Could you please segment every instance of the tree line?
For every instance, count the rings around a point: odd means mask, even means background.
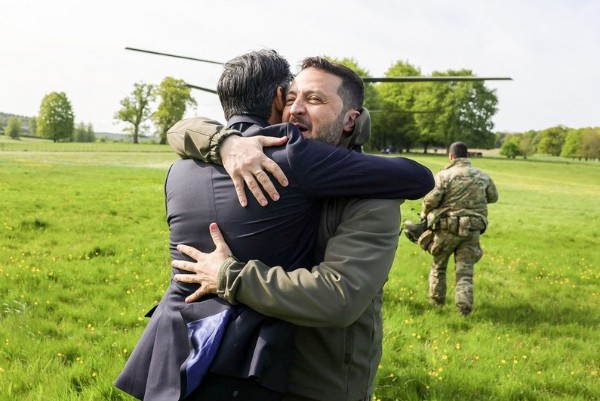
[[[501,148],[501,154],[511,158],[521,156],[525,158],[535,153],[546,153],[558,156],[583,159],[593,159],[600,158],[599,128],[572,129],[560,126],[538,131],[514,134],[494,132],[493,118],[497,111],[498,100],[495,91],[486,87],[484,81],[457,81],[437,82],[388,83],[365,83],[365,105],[371,112],[372,127],[370,140],[365,146],[368,151],[395,152],[409,152],[420,148],[424,153],[433,148],[447,149],[451,143],[459,140],[467,143],[469,147],[486,149]],[[134,143],[138,143],[139,137],[148,133],[153,122],[160,143],[166,143],[166,131],[184,116],[186,109],[196,103],[184,81],[167,76],[159,85],[137,82],[131,93],[120,102],[121,107],[115,112],[114,119],[126,123],[125,131],[132,135]],[[28,133],[55,140],[88,141],[96,140],[91,125],[82,123],[75,129],[73,112],[66,94],[54,92],[44,97],[38,117],[29,119]],[[396,61],[385,73],[385,77],[408,76],[421,76],[421,69],[405,61]],[[362,77],[370,77],[369,72],[351,58],[337,59],[329,58],[353,69]],[[22,119],[10,119],[3,129],[6,135],[18,138]],[[431,76],[474,76],[473,71],[466,69],[434,71]]]
[[[23,135],[52,139],[54,142],[61,141],[86,142],[95,142],[96,137],[91,123],[86,124],[82,121],[76,126],[73,124],[75,119],[71,104],[64,92],[52,92],[44,97],[41,104],[39,115],[36,117],[6,116],[0,119],[0,125],[5,135],[17,140]]]
[[[456,140],[464,140],[471,147],[492,148],[495,143],[492,118],[496,112],[498,101],[494,91],[486,88],[482,81],[456,82],[383,83],[365,83],[365,105],[371,112],[372,134],[366,150],[377,151],[387,149],[409,151],[417,147],[426,150],[432,147],[447,147]],[[148,122],[154,122],[160,143],[166,143],[166,131],[184,116],[187,107],[196,104],[184,82],[168,76],[158,85],[136,82],[130,95],[120,101],[121,107],[114,115],[115,119],[127,123],[125,130],[132,135],[134,143],[151,128]],[[55,140],[74,140],[73,111],[65,93],[50,93],[42,102],[40,113],[32,123],[37,126],[37,135]],[[388,69],[385,76],[421,76],[420,69],[404,61],[398,61]],[[370,76],[354,59],[344,58],[336,61],[348,66],[364,77]],[[433,76],[455,75],[473,76],[472,71],[464,69],[459,71],[433,72]],[[152,110],[157,98],[161,98],[157,110]],[[10,132],[16,131],[11,127]]]
[[[498,101],[495,90],[488,89],[483,81],[456,82],[372,83],[365,84],[365,106],[371,111],[372,123],[372,134],[366,149],[373,151],[409,151],[419,147],[425,154],[430,147],[447,149],[453,141],[463,141],[471,148],[480,148],[484,149],[501,148],[501,154],[511,158],[519,156],[526,158],[536,153],[547,154],[581,160],[600,160],[600,128],[587,128],[575,129],[562,126],[523,133],[494,133],[492,117],[496,114]],[[385,72],[385,77],[402,76],[421,76],[421,69],[404,61],[398,61]],[[473,76],[472,70],[462,69],[442,72],[433,72],[431,76]],[[363,77],[368,77],[369,73],[358,65],[354,59],[345,58],[337,61],[355,70]]]
[[[467,142],[470,147],[492,148],[495,143],[492,118],[496,112],[498,101],[494,91],[486,87],[482,81],[457,81],[453,82],[426,82],[397,84],[391,83],[365,83],[365,106],[371,111],[372,127],[370,140],[366,146],[369,151],[380,151],[386,149],[409,151],[417,147],[426,151],[431,147],[442,147],[446,149],[453,142],[459,140]],[[129,124],[126,129],[132,134],[135,144],[140,133],[148,130],[147,122],[152,121],[156,125],[161,144],[166,142],[166,131],[184,116],[187,106],[196,104],[183,81],[167,77],[159,87],[141,82],[135,83],[132,94],[121,101],[121,108],[114,117]],[[421,76],[421,70],[405,61],[398,61],[388,69],[385,76]],[[352,58],[338,59],[329,58],[353,69],[362,77],[368,77],[369,73]],[[433,72],[433,76],[473,76],[472,71],[464,69]],[[152,112],[152,104],[158,95],[161,99],[158,109]]]
[[[492,119],[497,111],[498,100],[495,91],[486,87],[484,81],[455,81],[445,82],[386,83],[365,83],[365,106],[371,111],[372,127],[371,138],[367,146],[369,151],[410,151],[417,148],[422,149],[426,154],[429,148],[448,148],[451,143],[460,140],[466,142],[470,147],[491,149],[495,144],[494,125]],[[396,61],[385,73],[385,77],[414,76],[422,76],[421,69],[405,61]],[[370,77],[368,71],[360,67],[353,58],[332,59],[351,68],[363,77]],[[431,76],[474,76],[473,71],[466,69],[458,70],[434,71]]]
[[[523,157],[524,159],[536,153],[545,154],[567,158],[582,160],[596,160],[600,159],[600,127],[575,129],[562,126],[556,126],[544,130],[538,131],[531,130],[524,133],[497,133],[497,147],[500,147],[500,154],[513,159],[517,157]]]
[[[156,125],[161,143],[166,143],[166,133],[169,128],[182,118],[185,113],[187,106],[197,104],[191,96],[190,90],[182,80],[166,77],[159,86],[140,82],[135,84],[132,93],[121,101],[121,108],[115,113],[114,118],[129,124],[124,130],[132,134],[134,143],[138,143],[140,136],[146,133],[149,127],[146,123],[150,118]],[[65,92],[53,92],[46,95],[41,102],[39,113],[36,117],[0,116],[0,129],[5,135],[15,139],[26,133],[30,136],[34,136],[50,139],[56,142],[62,141],[83,142],[94,142],[96,138],[92,125],[80,123],[75,127],[75,119],[72,106]],[[161,98],[157,110],[153,112],[151,108],[157,97]]]
[[[125,131],[132,133],[133,143],[138,143],[139,136],[147,131],[150,127],[145,123],[150,120],[156,125],[160,143],[165,145],[167,130],[177,122],[182,119],[188,106],[197,105],[191,94],[191,89],[187,87],[184,81],[170,77],[165,77],[159,86],[142,82],[135,83],[132,93],[127,97],[121,100],[121,107],[115,114],[115,119],[128,123]],[[152,106],[158,96],[160,101],[156,110],[152,112]]]

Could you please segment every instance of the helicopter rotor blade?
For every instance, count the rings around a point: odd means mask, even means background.
[[[404,76],[402,77],[363,77],[363,81],[371,83],[376,82],[420,82],[453,81],[475,81],[498,80],[513,80],[509,77],[486,77],[464,76]],[[160,52],[136,48],[130,47],[125,47],[126,50],[134,51],[157,55],[184,59],[220,65],[224,65],[224,63],[211,60],[203,59]]]
[[[165,53],[147,50],[129,47],[125,47],[126,50],[136,51],[139,52],[152,54],[170,57],[185,59],[202,62],[220,65],[222,65],[225,63],[209,60],[196,58]]]
[[[186,85],[187,87],[199,90],[214,94],[217,94],[217,91],[212,89],[210,89],[203,87],[198,86],[187,83],[185,83],[185,87]]]
[[[363,81],[368,83],[381,82],[433,82],[456,81],[476,81],[499,80],[513,80],[509,77],[485,77],[463,76],[407,76],[405,77],[382,77],[378,78],[368,77],[363,77]]]
[[[509,77],[486,77],[464,76],[403,76],[401,77],[362,77],[363,81],[370,83],[380,82],[384,83],[389,82],[433,82],[456,81],[477,81],[500,80],[513,80]],[[224,63],[211,60],[203,59],[160,52],[136,48],[130,47],[125,47],[126,50],[134,51],[151,54],[190,60],[220,65],[224,65]]]
[[[438,111],[436,110],[369,110],[369,113],[374,114],[382,113],[391,114],[423,114],[438,113]]]

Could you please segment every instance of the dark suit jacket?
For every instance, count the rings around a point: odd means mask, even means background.
[[[172,165],[165,183],[166,206],[171,238],[170,250],[173,259],[186,259],[175,249],[178,243],[188,244],[206,253],[215,249],[207,227],[212,222],[218,222],[228,245],[239,260],[259,259],[269,265],[281,265],[292,269],[313,265],[315,237],[322,198],[332,197],[401,198],[420,198],[430,189],[431,172],[421,165],[408,159],[371,156],[319,142],[306,140],[292,124],[281,124],[265,128],[266,122],[251,116],[236,116],[230,122],[230,127],[244,131],[244,135],[288,136],[287,146],[265,149],[268,156],[278,163],[288,178],[289,186],[276,188],[282,197],[264,208],[252,199],[245,209],[240,206],[231,180],[223,168],[190,159],[179,160]],[[186,323],[212,311],[230,307],[217,298],[210,298],[193,305],[185,305],[184,298],[197,289],[197,285],[178,283],[172,280],[167,292],[154,312],[145,331],[115,385],[138,398],[146,400],[175,400],[189,392],[186,381],[181,379],[180,372],[190,354],[190,343]],[[211,366],[210,372],[239,377],[252,377],[268,388],[283,392],[292,350],[293,325],[263,316],[244,306],[235,306],[218,352]],[[206,308],[198,312],[193,308]]]

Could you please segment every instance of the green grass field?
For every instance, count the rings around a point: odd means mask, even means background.
[[[600,202],[600,164],[528,161],[485,158],[472,161],[492,176],[501,192],[499,202],[490,206],[490,227],[481,240],[486,255],[476,267],[474,313],[462,319],[451,304],[442,309],[432,309],[426,300],[429,257],[402,235],[386,291],[384,352],[374,399],[384,400],[600,400]],[[103,144],[102,151],[82,153],[59,144],[60,152],[0,151],[0,251],[0,400],[130,400],[111,386],[146,324],[145,312],[160,299],[169,279],[168,230],[164,216],[163,181],[169,165],[175,158],[166,147],[132,148],[127,144],[120,153],[117,144]],[[436,172],[446,163],[443,156],[413,156]],[[420,208],[419,201],[402,204],[403,217],[415,220]]]

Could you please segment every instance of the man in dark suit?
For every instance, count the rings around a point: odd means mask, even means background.
[[[282,199],[264,208],[252,201],[244,209],[238,205],[234,186],[224,169],[189,159],[177,161],[170,169],[165,184],[167,214],[171,235],[171,253],[174,260],[184,258],[176,249],[177,244],[186,243],[206,252],[214,249],[207,228],[210,222],[218,222],[237,257],[244,262],[257,257],[272,264],[282,264],[292,269],[313,264],[315,239],[322,198],[340,196],[406,198],[419,198],[430,189],[431,172],[419,164],[405,159],[387,159],[364,155],[320,142],[306,140],[299,129],[291,124],[267,126],[280,121],[283,101],[290,78],[289,67],[283,58],[270,50],[246,54],[228,62],[219,83],[218,91],[229,125],[247,135],[257,134],[287,138],[287,146],[268,149],[267,153],[289,178],[289,185],[276,188]],[[198,285],[172,282],[115,385],[142,400],[190,399],[207,400],[237,392],[237,399],[278,399],[279,394],[286,391],[286,380],[292,349],[294,326],[276,319],[265,317],[246,307],[232,306],[218,298],[204,299],[200,302],[186,305],[184,299],[198,289]],[[181,130],[184,138],[191,132],[198,133],[212,124],[201,118],[181,121],[171,132]],[[348,110],[345,125],[349,137],[353,133],[359,110]],[[221,347],[206,344],[207,330]],[[206,374],[200,386],[198,376]],[[183,273],[175,269],[172,274]]]

